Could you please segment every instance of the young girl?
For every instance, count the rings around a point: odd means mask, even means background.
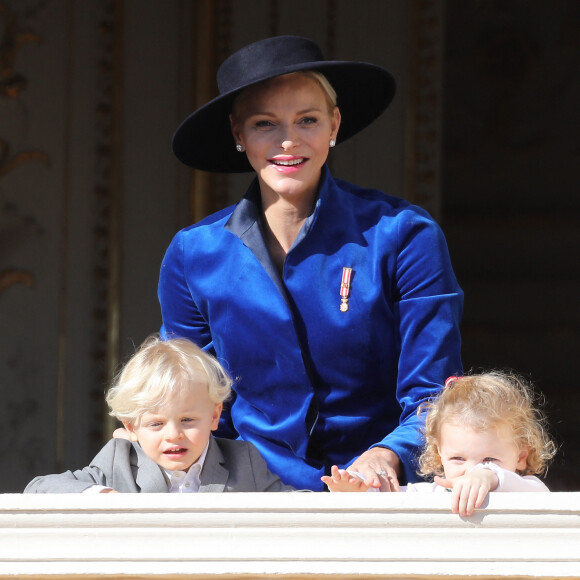
[[[419,460],[420,473],[434,481],[410,484],[402,490],[411,492],[426,491],[451,491],[452,512],[463,516],[472,514],[474,509],[481,507],[489,491],[550,491],[535,475],[544,473],[555,452],[555,446],[546,432],[544,415],[534,406],[533,390],[518,377],[497,372],[461,377],[449,377],[439,397],[422,405],[418,413],[425,413],[425,445]],[[332,476],[322,478],[331,491],[366,491],[372,488],[355,473],[337,469],[336,465],[332,470]]]

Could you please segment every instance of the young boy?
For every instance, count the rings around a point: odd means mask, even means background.
[[[184,339],[161,340],[155,336],[148,338],[126,365],[106,397],[112,415],[121,421],[131,439],[111,439],[87,467],[80,470],[37,477],[28,484],[24,493],[118,492],[125,493],[151,493],[293,491],[292,487],[284,485],[278,476],[269,471],[264,460],[253,445],[246,442],[214,438],[210,433],[217,428],[224,401],[231,393],[231,380],[218,362],[191,342]]]

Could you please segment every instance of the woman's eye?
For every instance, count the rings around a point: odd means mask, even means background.
[[[256,122],[255,125],[258,128],[268,128],[273,126],[273,124],[271,121],[267,120],[260,120]]]
[[[317,123],[317,119],[314,117],[306,117],[302,119],[301,119],[300,123],[303,124],[307,125],[311,124],[315,124]]]

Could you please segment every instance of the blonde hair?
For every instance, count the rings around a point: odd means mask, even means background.
[[[106,396],[106,401],[110,408],[110,414],[121,421],[132,423],[143,414],[152,411],[165,403],[172,394],[193,384],[201,382],[207,383],[209,396],[213,403],[221,403],[230,396],[232,380],[216,359],[203,351],[189,340],[180,338],[163,341],[156,334],[146,339],[119,374]]]
[[[314,79],[320,86],[323,90],[326,96],[329,107],[329,111],[332,112],[337,105],[337,94],[335,90],[324,74],[320,72],[313,70],[308,70],[290,74],[301,74],[307,77]]]
[[[301,75],[312,79],[318,83],[325,95],[329,113],[332,114],[337,104],[337,93],[328,80],[322,73],[314,70],[306,70],[304,71],[298,71],[279,76],[283,77],[290,76],[296,76]],[[232,117],[239,118],[241,109],[245,101],[251,94],[251,90],[257,86],[266,85],[271,81],[280,77],[273,77],[273,79],[268,79],[245,88],[235,99],[232,106]]]
[[[538,398],[534,393],[531,386],[525,383],[522,378],[515,375],[495,371],[491,372],[449,379],[438,397],[419,406],[418,413],[426,413],[424,430],[425,438],[425,445],[419,460],[420,473],[427,476],[444,474],[438,449],[442,424],[449,421],[467,425],[477,430],[485,430],[507,425],[512,429],[514,440],[520,449],[528,448],[527,463],[525,469],[517,472],[521,475],[543,474],[556,451],[556,446],[547,433],[545,415],[534,405]]]

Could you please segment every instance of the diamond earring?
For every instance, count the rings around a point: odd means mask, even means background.
[[[336,141],[333,139],[331,139],[329,145],[331,148],[335,146],[336,145]]]
[[[241,153],[242,151],[243,153],[243,146],[240,144],[236,144],[236,150]]]

